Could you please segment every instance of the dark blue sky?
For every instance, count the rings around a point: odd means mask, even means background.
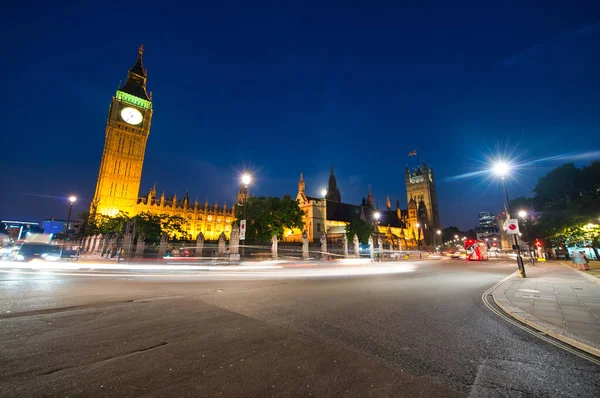
[[[135,59],[140,42],[145,45],[144,63],[149,72],[148,87],[154,96],[154,113],[142,181],[143,194],[156,182],[158,189],[181,196],[188,190],[192,199],[233,203],[241,170],[248,165],[257,177],[251,191],[258,195],[295,194],[299,172],[304,172],[308,193],[316,193],[326,185],[330,162],[334,165],[343,201],[359,203],[370,184],[376,201],[383,207],[386,194],[405,205],[404,166],[416,162],[406,154],[418,147],[421,160],[432,164],[436,173],[442,223],[467,228],[475,224],[478,210],[500,211],[502,198],[499,186],[480,177],[456,180],[451,177],[479,169],[486,156],[498,148],[532,159],[566,153],[597,151],[600,126],[600,10],[596,2],[495,2],[409,2],[305,2],[301,1],[176,3],[172,1],[148,4],[91,2],[85,5],[15,3],[3,10],[0,97],[2,155],[0,181],[4,193],[0,208],[0,218],[39,220],[66,217],[68,194],[77,194],[81,199],[74,211],[86,211],[94,190],[103,145],[105,121],[111,97]],[[538,177],[562,162],[552,161],[522,169],[520,178],[509,185],[511,196],[528,195]]]

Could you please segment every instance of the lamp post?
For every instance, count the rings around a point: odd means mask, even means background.
[[[531,239],[528,226],[528,220],[527,218],[528,214],[525,210],[521,210],[518,214],[523,220],[525,224],[525,238],[527,241],[528,248],[528,252],[530,257],[530,261],[531,265],[534,265],[534,260],[531,249],[531,243],[530,241]]]
[[[421,224],[417,222],[415,226],[416,226],[417,230],[417,237],[418,249],[420,252],[421,248],[421,238],[420,240],[421,234],[421,229],[420,231]]]
[[[373,250],[377,244],[377,256],[381,261],[381,253],[379,249],[379,247],[377,243],[379,242],[379,228],[378,230],[379,220],[381,216],[381,215],[379,211],[377,211],[373,213],[375,230],[376,232],[376,236],[377,240],[373,240]]]
[[[499,161],[493,165],[492,172],[496,175],[501,178],[503,186],[505,199],[505,211],[507,218],[507,220],[510,219],[510,207],[509,198],[506,185],[505,178],[509,174],[510,170],[510,166],[507,162]],[[525,278],[526,276],[524,265],[516,234],[514,236],[514,243],[517,250],[517,263],[520,274],[520,277]]]
[[[251,178],[250,174],[244,173],[241,178],[241,181],[244,186],[243,205],[243,218],[246,222],[246,232],[247,230],[247,225],[248,227],[247,218],[247,199],[249,191],[248,192],[248,187],[251,182]],[[242,245],[242,257],[245,257],[245,245]],[[244,234],[244,242],[245,240],[245,232]]]
[[[322,189],[321,191],[321,195],[323,203],[322,217],[323,231],[323,235],[324,233],[326,240],[327,238],[326,217],[326,203],[327,189]]]
[[[70,221],[72,210],[73,205],[76,201],[77,200],[76,196],[71,195],[68,199],[69,201],[69,208],[66,226],[65,227],[65,242],[68,238],[68,233]]]
[[[436,232],[439,237],[440,237],[441,246],[442,248],[444,244],[443,241],[442,231],[439,228]]]

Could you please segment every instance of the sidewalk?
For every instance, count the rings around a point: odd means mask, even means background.
[[[527,278],[520,278],[516,275],[507,280],[493,291],[494,300],[506,313],[522,322],[564,342],[600,357],[600,280],[596,283],[593,278],[589,278],[557,261],[551,261],[547,263],[539,263],[534,266],[526,266]]]

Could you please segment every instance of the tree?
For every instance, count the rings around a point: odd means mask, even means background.
[[[580,169],[569,163],[556,168],[539,179],[534,189],[535,195],[533,199],[523,199],[527,202],[534,204],[538,216],[530,231],[532,239],[541,238],[550,242],[554,247],[593,246],[595,253],[598,245],[598,237],[587,226],[592,221],[596,222],[600,213],[600,162],[593,162],[588,166]]]
[[[582,181],[581,183],[585,194],[589,196],[594,196],[598,197],[600,194],[600,161],[594,161],[588,166],[583,168],[582,173]]]
[[[112,217],[104,215],[96,215],[95,220],[99,232],[103,235],[110,235],[119,234],[123,232],[126,223],[131,221],[131,219],[127,213],[120,211],[119,213]]]
[[[183,226],[186,221],[184,217],[173,215],[160,215],[160,227],[161,231],[166,233],[171,236],[177,233],[182,234],[188,235],[183,230]]]
[[[245,204],[236,207],[236,215],[237,221],[241,220],[244,216],[244,206],[246,207],[246,217],[247,221],[246,232],[246,241],[265,242],[270,241],[273,235],[283,238],[284,228],[295,229],[303,229],[304,225],[302,218],[304,213],[300,208],[297,201],[292,199],[290,195],[284,195],[283,198],[275,197],[249,197]]]
[[[583,188],[582,179],[582,170],[578,168],[572,163],[567,163],[554,169],[543,177],[539,178],[534,190],[535,196],[533,200],[536,209],[553,211],[558,210],[564,210],[569,202],[578,198]]]
[[[373,225],[370,223],[365,221],[360,218],[352,219],[346,228],[346,235],[349,242],[353,242],[354,236],[356,234],[358,238],[360,243],[367,244],[369,239],[373,231]]]

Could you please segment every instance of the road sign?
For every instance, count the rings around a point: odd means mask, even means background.
[[[245,219],[240,221],[240,240],[245,240],[246,228],[246,221]]]
[[[506,233],[515,235],[520,233],[519,228],[518,219],[508,219],[506,222]]]

